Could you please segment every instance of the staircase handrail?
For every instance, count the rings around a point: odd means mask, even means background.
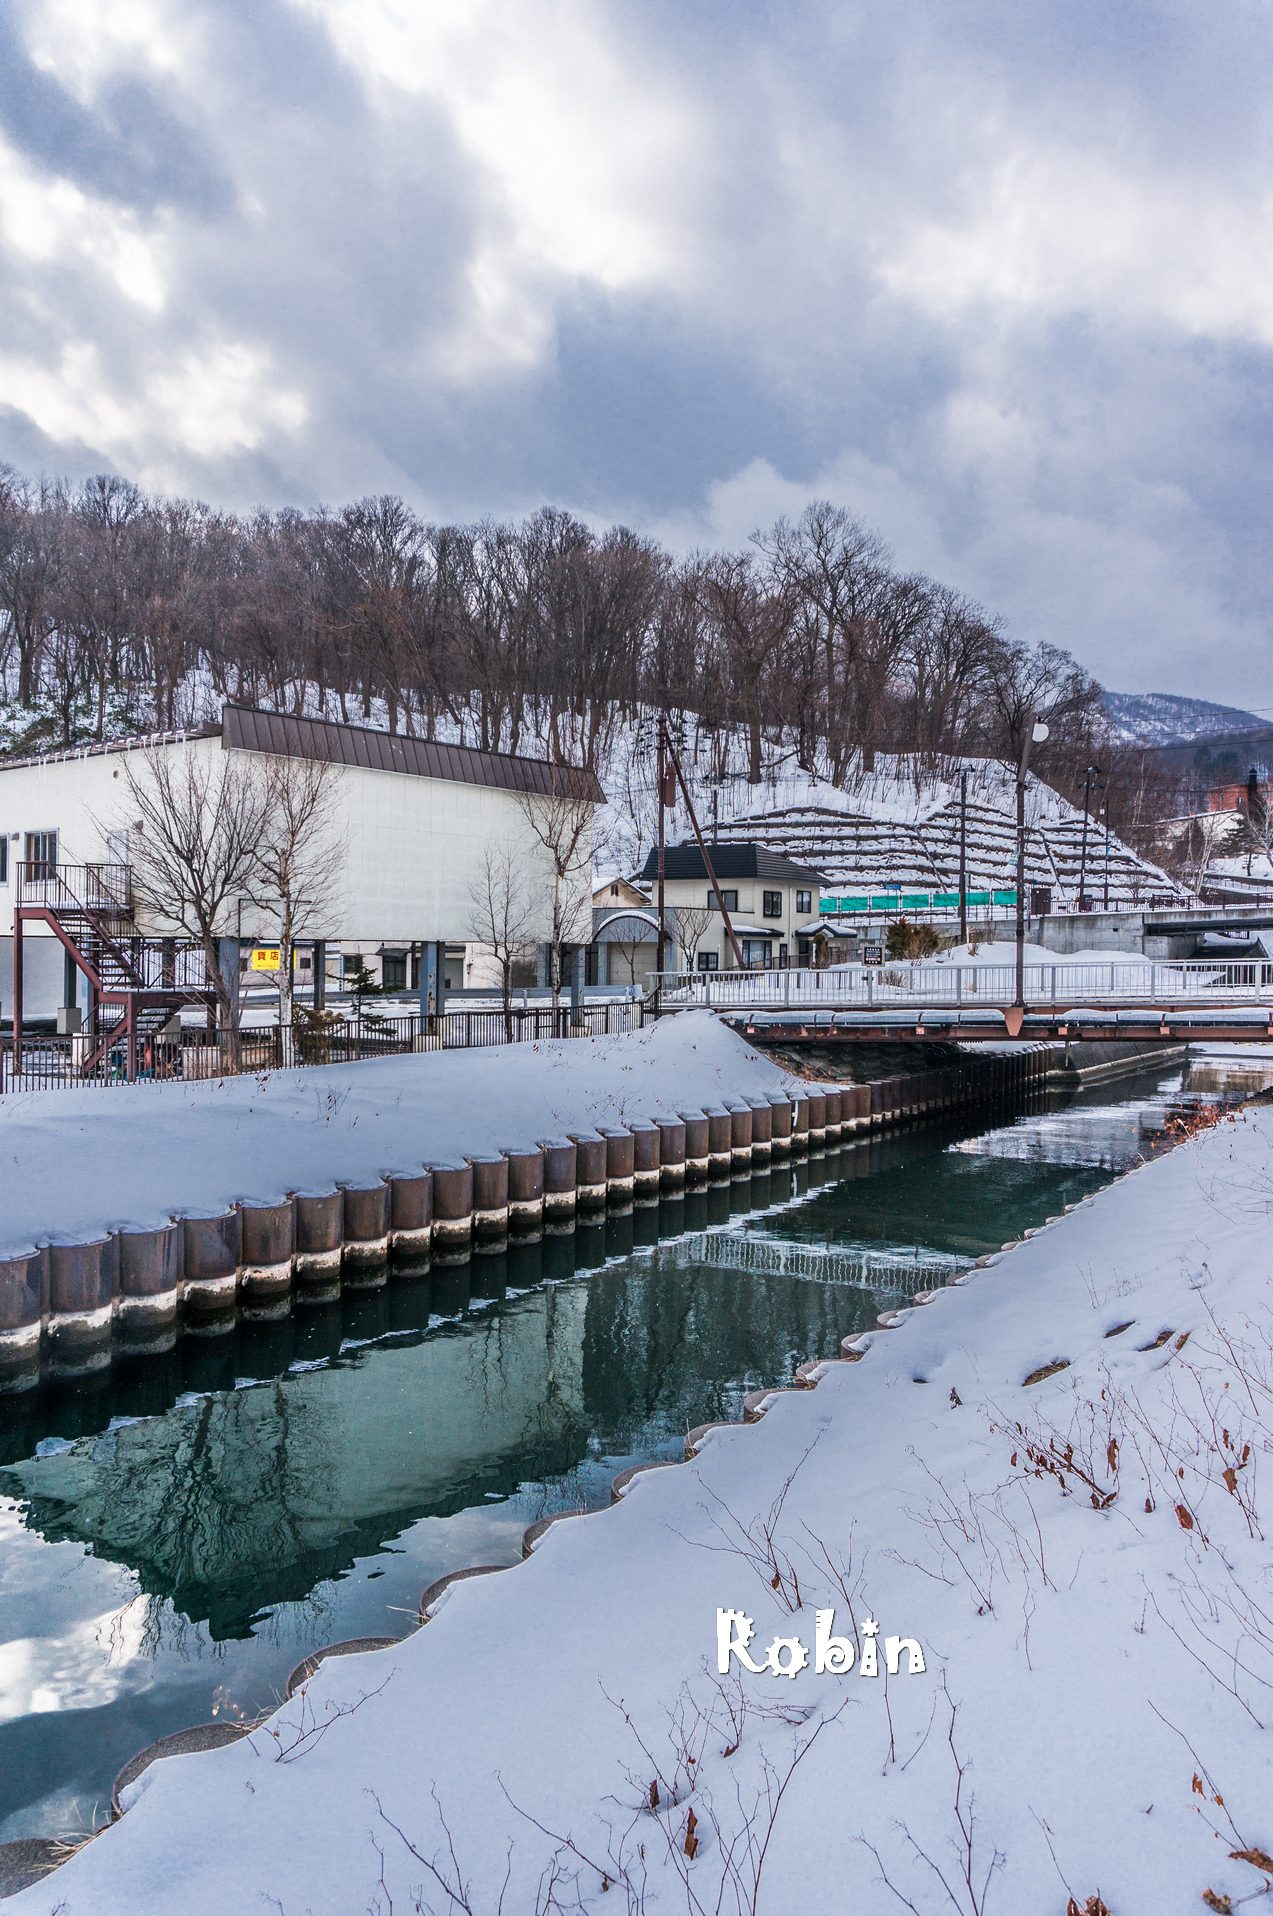
[[[87,903],[68,882],[64,873],[80,871],[95,878],[102,872],[123,872],[129,874],[123,890],[131,897],[131,869],[126,866],[96,865],[60,867],[41,861],[19,861],[17,868],[17,903],[20,908],[25,905],[42,906],[61,920],[74,913],[89,924],[134,989],[145,989],[145,977],[138,970],[127,947],[118,937],[119,924],[112,926],[109,922],[112,918],[123,923],[132,924],[131,908],[125,906],[102,884],[108,904]]]

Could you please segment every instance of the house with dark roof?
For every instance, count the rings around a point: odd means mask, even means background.
[[[708,846],[713,868],[748,969],[810,962],[812,932],[818,923],[820,876],[814,868],[798,863],[753,840]],[[702,852],[694,840],[664,848],[664,905],[675,910],[676,933],[674,942],[670,930],[666,969],[712,971],[737,967]],[[652,885],[651,907],[657,911],[657,852],[652,850],[639,877]]]
[[[589,817],[564,887],[575,890],[564,911],[581,955],[591,933],[591,808],[606,801],[596,776],[579,768],[227,703],[218,721],[191,729],[85,745],[28,758],[0,760],[0,1007],[7,1018],[13,1002],[13,929],[15,906],[35,901],[44,915],[23,924],[25,1015],[38,1019],[75,1004],[78,992],[71,920],[110,917],[115,944],[180,937],[181,928],[134,894],[129,877],[143,824],[127,773],[144,781],[157,761],[193,760],[214,780],[220,765],[246,767],[280,758],[320,761],[335,767],[336,869],[326,884],[321,922],[311,920],[297,945],[297,983],[340,982],[343,968],[360,957],[376,982],[406,991],[423,987],[426,972],[445,988],[465,986],[465,949],[482,943],[474,883],[490,856],[514,871],[534,921],[531,936],[547,942],[551,931],[554,884],[550,858],[530,822],[529,810],[580,805]],[[278,940],[267,899],[227,897],[220,931],[249,949]]]

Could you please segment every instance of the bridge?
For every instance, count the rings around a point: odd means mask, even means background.
[[[662,974],[658,1003],[662,1014],[698,1006],[711,1009],[749,1038],[795,1044],[912,1041],[1002,1042],[1006,1038],[1035,1041],[1191,1043],[1210,1042],[1273,1042],[1273,961],[1257,958],[1243,960],[1032,964],[1024,968],[1024,1004],[1017,1003],[1014,965],[903,964],[707,974]]]

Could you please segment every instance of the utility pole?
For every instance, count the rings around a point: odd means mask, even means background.
[[[1025,866],[1025,794],[1031,743],[1045,741],[1050,730],[1036,713],[1030,715],[1025,727],[1017,778],[1017,842],[1015,1006],[1024,1011]]]
[[[1078,895],[1078,909],[1081,913],[1085,908],[1085,866],[1088,829],[1090,788],[1093,775],[1101,776],[1101,767],[1089,765],[1085,770],[1084,815],[1082,834],[1080,869]]]
[[[666,761],[665,750],[666,731],[664,717],[660,713],[657,746],[657,797],[658,819],[657,846],[657,906],[658,928],[656,970],[661,982],[665,966],[666,924],[665,893],[665,802]]]
[[[739,969],[745,969],[741,947],[719,885],[713,862],[702,834],[688,786],[675,748],[665,728],[665,720],[660,720],[660,765],[665,754],[669,764],[665,775],[670,788],[669,806],[675,800],[675,780],[679,782],[701,856]]]
[[[965,767],[961,773],[960,828],[959,891],[959,938],[961,945],[967,941],[967,894],[966,839],[967,785],[968,773]]]

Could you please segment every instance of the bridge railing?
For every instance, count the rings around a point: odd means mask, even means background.
[[[1014,964],[977,966],[896,963],[883,965],[706,973],[665,972],[652,979],[665,1009],[700,1005],[712,1009],[780,1009],[884,1008],[899,1004],[956,1008],[1011,1005],[1017,996]],[[1024,993],[1027,1004],[1062,1007],[1096,1004],[1210,1003],[1273,999],[1273,962],[1258,959],[1031,964],[1024,967]]]

